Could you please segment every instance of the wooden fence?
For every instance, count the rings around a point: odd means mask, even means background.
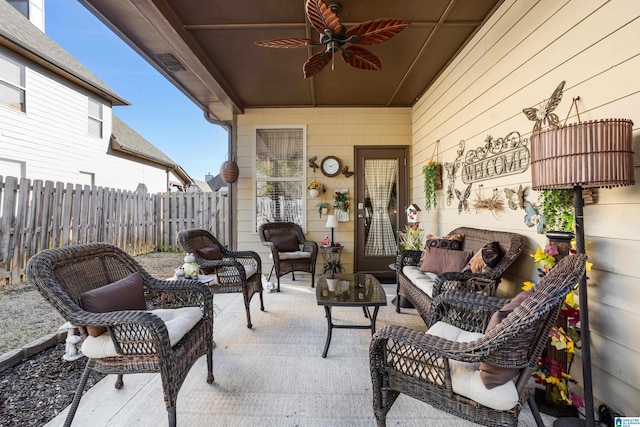
[[[153,194],[126,191],[93,186],[36,180],[22,179],[0,176],[0,285],[21,282],[24,278],[26,263],[30,257],[43,249],[92,242],[105,242],[113,244],[133,255],[138,255],[156,251],[181,251],[176,234],[185,228],[202,228],[210,231],[223,243],[228,242],[227,205],[226,194],[186,192],[172,192]]]

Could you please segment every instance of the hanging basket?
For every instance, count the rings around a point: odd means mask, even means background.
[[[239,169],[237,164],[232,160],[227,160],[222,163],[220,170],[220,175],[222,179],[225,183],[234,183],[237,181],[239,174]]]

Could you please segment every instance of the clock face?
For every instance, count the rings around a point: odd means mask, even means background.
[[[333,177],[338,175],[340,171],[340,167],[341,167],[339,159],[333,156],[327,156],[322,160],[321,165],[321,169],[324,175],[328,177]]]

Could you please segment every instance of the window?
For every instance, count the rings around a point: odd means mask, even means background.
[[[263,222],[284,221],[290,221],[298,224],[304,229],[305,173],[305,129],[301,127],[281,128],[256,129],[255,138],[255,206],[256,230]]]
[[[0,52],[0,104],[21,112],[25,112],[25,67],[20,63]]]
[[[77,182],[82,185],[87,185],[91,186],[95,185],[95,174],[91,172],[83,171],[79,171],[78,174]]]
[[[24,16],[28,19],[29,19],[29,0],[7,0],[9,4],[10,4]]]
[[[103,128],[103,104],[96,100],[88,97],[88,132],[90,135],[102,138]]]

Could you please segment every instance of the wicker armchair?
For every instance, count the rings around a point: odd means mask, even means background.
[[[397,291],[396,312],[400,313],[400,297],[405,297],[416,309],[425,322],[429,327],[430,310],[432,299],[447,290],[457,289],[462,290],[475,283],[483,282],[480,286],[485,286],[488,293],[493,294],[501,278],[509,267],[518,259],[524,247],[524,239],[521,235],[514,233],[465,227],[460,227],[451,231],[448,235],[465,234],[462,250],[479,251],[486,244],[494,241],[498,243],[503,253],[501,260],[487,273],[474,274],[470,272],[449,272],[441,274],[435,279],[431,296],[416,286],[412,282],[404,273],[404,266],[419,266],[422,251],[411,250],[399,252],[396,259]]]
[[[207,382],[212,383],[213,317],[212,294],[205,285],[184,280],[167,281],[153,278],[129,255],[117,247],[102,242],[47,250],[42,251],[31,258],[27,266],[28,279],[65,319],[80,329],[83,334],[82,350],[88,361],[68,413],[65,426],[71,425],[82,396],[91,369],[107,374],[118,374],[115,386],[118,390],[123,387],[123,374],[160,372],[170,427],[176,425],[176,402],[179,390],[192,365],[203,355],[207,356]],[[103,312],[89,312],[82,308],[87,294],[112,289],[114,282],[125,280],[135,276],[141,304],[147,309]],[[177,317],[186,312],[194,315],[191,328],[184,328],[181,334],[175,335],[176,327],[162,313]],[[110,349],[100,356],[101,348],[90,350],[88,344],[99,342],[110,344]],[[91,327],[99,327],[107,331],[99,335],[87,336],[86,330]],[[103,301],[114,301],[113,293],[106,299],[103,293]]]
[[[223,245],[208,231],[200,229],[189,229],[179,232],[178,237],[179,242],[185,251],[194,254],[196,262],[200,269],[214,274],[214,280],[209,284],[214,293],[225,293],[242,292],[245,307],[247,327],[252,329],[252,324],[250,312],[250,302],[254,294],[258,293],[260,301],[260,310],[264,311],[261,277],[262,277],[261,260],[258,254],[253,251],[233,251],[228,249]],[[219,251],[219,259],[206,259],[204,250],[216,246]]]
[[[433,326],[425,333],[398,326],[386,326],[374,335],[370,348],[370,364],[373,386],[373,407],[378,426],[385,426],[388,413],[399,394],[403,393],[467,420],[490,426],[516,426],[523,403],[527,400],[539,426],[543,425],[527,384],[542,352],[566,296],[584,273],[586,257],[582,255],[569,255],[563,259],[534,287],[532,292],[522,294],[522,301],[511,311],[500,311],[504,318],[490,330],[486,331],[490,316],[502,308],[509,300],[458,290],[448,291],[434,299],[432,308]],[[514,379],[491,389],[486,388],[480,377],[490,368],[479,366],[481,362],[502,368],[511,368]]]
[[[318,251],[318,246],[316,242],[307,240],[300,226],[291,222],[270,222],[260,226],[258,232],[262,244],[270,248],[273,265],[269,279],[274,269],[277,277],[277,291],[280,292],[280,277],[288,273],[292,273],[293,280],[295,280],[295,271],[299,271],[311,273],[311,286],[314,287],[316,262]],[[283,251],[279,251],[278,246],[282,248],[289,239],[293,239],[297,248],[292,248]]]

